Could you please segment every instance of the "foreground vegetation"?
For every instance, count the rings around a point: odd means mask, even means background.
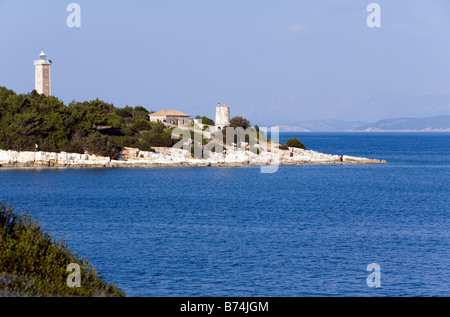
[[[42,230],[37,220],[32,219],[29,213],[17,213],[11,205],[7,206],[0,200],[0,296],[49,296],[53,297],[66,296],[122,296],[126,295],[114,285],[105,282],[87,260],[79,258],[69,250],[64,241],[56,241],[47,233]],[[81,281],[81,287],[68,287],[67,280],[71,272],[67,272],[67,266],[72,263],[80,265]]]

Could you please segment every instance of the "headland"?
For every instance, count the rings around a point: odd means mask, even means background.
[[[291,148],[287,150],[277,149],[261,152],[257,154],[251,151],[235,150],[228,149],[223,153],[210,153],[208,157],[199,159],[191,157],[191,153],[187,150],[164,147],[155,147],[154,151],[141,151],[136,148],[124,148],[121,157],[117,159],[111,159],[110,157],[88,154],[45,152],[38,151],[34,152],[24,152],[0,150],[0,168],[116,168],[125,167],[129,168],[138,167],[178,167],[201,166],[240,166],[291,165],[330,164],[377,164],[386,163],[384,160],[326,154],[310,150]]]

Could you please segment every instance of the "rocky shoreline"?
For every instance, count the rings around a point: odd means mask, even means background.
[[[338,155],[324,154],[313,151],[294,148],[288,150],[272,149],[272,152],[262,152],[258,154],[248,151],[228,149],[225,154],[211,153],[208,158],[199,159],[191,158],[190,152],[186,150],[170,148],[155,148],[155,152],[147,152],[132,148],[125,148],[121,157],[115,160],[105,157],[88,154],[41,152],[28,152],[6,151],[0,150],[0,168],[118,168],[122,167],[131,168],[154,167],[178,167],[201,166],[243,166],[286,165],[333,164],[376,164],[387,163],[382,160],[348,156],[342,156],[342,162]]]

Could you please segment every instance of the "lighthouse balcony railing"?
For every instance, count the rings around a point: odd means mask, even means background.
[[[35,60],[34,63],[34,65],[51,65],[51,63],[47,60]]]

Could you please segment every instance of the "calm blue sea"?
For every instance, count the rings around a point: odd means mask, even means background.
[[[276,174],[261,174],[259,167],[229,167],[122,169],[0,170],[0,200],[14,204],[17,209],[28,209],[54,237],[66,239],[71,249],[89,260],[108,282],[114,282],[130,296],[450,296],[450,184],[450,133],[282,133],[281,142],[296,136],[310,149],[330,154],[343,154],[388,160],[388,165],[281,166]],[[381,288],[369,288],[366,283],[367,267],[371,262],[380,265]]]

